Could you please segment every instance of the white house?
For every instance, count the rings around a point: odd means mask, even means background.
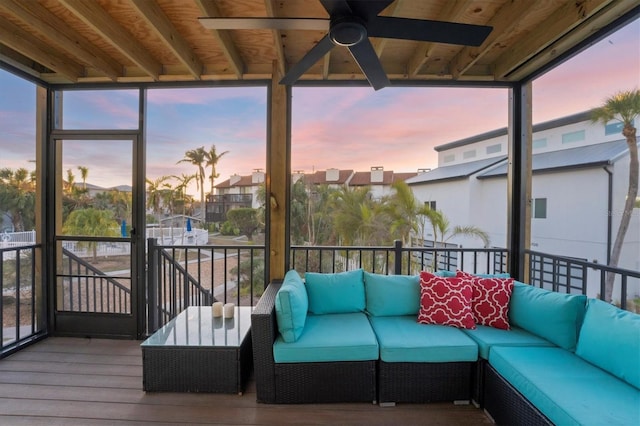
[[[628,187],[629,158],[627,144],[621,134],[621,126],[614,122],[605,126],[591,123],[588,111],[533,126],[533,135],[531,221],[531,249],[547,253],[577,258],[606,264],[618,227]],[[489,233],[492,246],[506,247],[507,211],[507,129],[499,130],[438,146],[439,167],[407,181],[418,199],[441,210],[453,225],[475,225]],[[619,267],[637,270],[640,266],[640,209],[635,209],[622,251]],[[468,247],[478,246],[481,242],[460,238],[452,242]]]

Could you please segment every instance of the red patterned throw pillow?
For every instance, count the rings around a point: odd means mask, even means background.
[[[447,278],[436,276],[423,270],[420,275],[421,298],[418,319],[418,323],[447,325],[469,329],[476,328],[471,306],[472,292],[472,278],[458,277]]]
[[[510,326],[508,318],[509,304],[510,299],[514,285],[514,280],[511,278],[481,278],[465,272],[458,271],[456,276],[461,277],[473,278],[473,286],[472,308],[475,321],[478,324],[489,326],[500,329],[509,330]]]

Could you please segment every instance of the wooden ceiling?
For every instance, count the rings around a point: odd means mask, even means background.
[[[326,11],[317,0],[0,0],[0,61],[49,83],[116,83],[270,79],[275,69],[282,75],[327,33],[322,31],[282,30],[207,30],[198,22],[198,17],[299,17],[328,18]],[[638,0],[489,0],[467,1],[433,0],[396,0],[381,14],[400,17],[449,21],[493,26],[493,31],[480,47],[472,47],[389,39],[371,39],[390,81],[449,80],[472,81],[517,81],[525,78],[621,17],[638,14]],[[364,76],[345,48],[336,47],[308,71],[301,80],[364,80]]]

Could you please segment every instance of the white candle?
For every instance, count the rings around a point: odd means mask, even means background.
[[[223,314],[223,303],[221,302],[214,302],[212,305],[212,311],[213,317],[221,317]]]
[[[224,317],[227,318],[233,318],[234,314],[234,310],[235,306],[233,303],[225,303],[223,309],[224,307]]]

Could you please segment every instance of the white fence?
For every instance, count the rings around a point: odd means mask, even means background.
[[[160,245],[204,245],[208,244],[209,235],[207,230],[201,229],[194,229],[188,231],[184,228],[171,227],[161,228],[154,227],[146,229],[146,238],[157,238]],[[24,232],[8,232],[0,233],[0,248],[7,248],[33,244],[36,242],[36,235],[35,231],[26,231]],[[99,242],[97,248],[98,254],[121,254],[128,251],[130,248],[129,244],[106,242]],[[78,243],[71,241],[63,241],[64,248],[76,253],[84,251],[82,249],[78,250]]]

